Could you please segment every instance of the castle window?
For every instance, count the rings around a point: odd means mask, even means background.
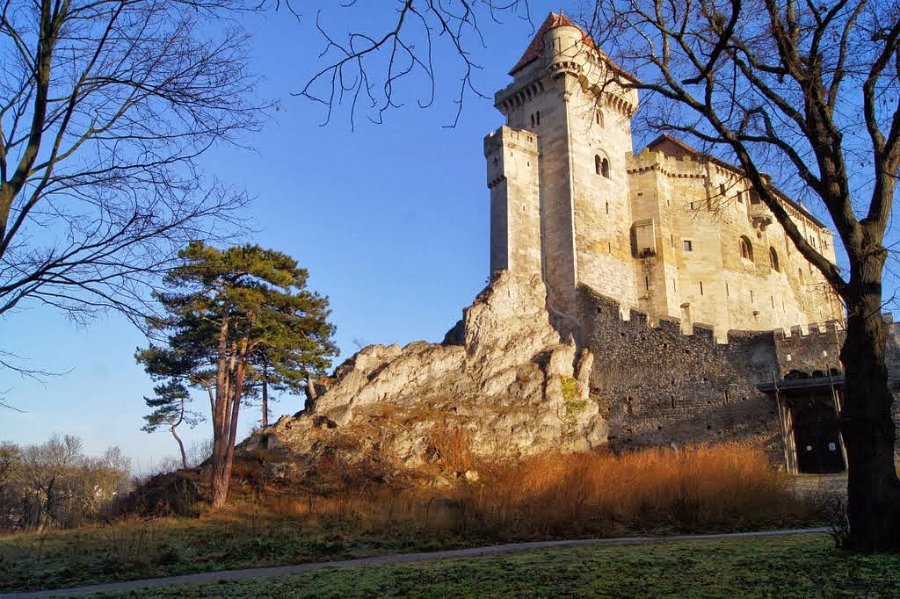
[[[753,259],[753,254],[752,245],[750,241],[746,236],[742,236],[739,241],[740,250],[741,258],[752,261]]]
[[[536,114],[536,123],[539,127],[540,123],[540,111],[537,111]]]
[[[758,204],[761,202],[760,198],[758,194],[755,190],[750,190],[749,193],[750,200],[750,204]]]
[[[803,284],[804,282],[804,276],[802,271],[802,267],[801,269],[798,269],[798,278],[800,283]]]
[[[769,253],[771,269],[775,271],[780,271],[780,267],[778,255],[774,247],[770,247]]]
[[[737,197],[736,195],[737,199],[738,203],[739,203],[743,204],[744,202],[743,196],[744,192],[738,192]]]
[[[535,116],[533,112],[530,116],[531,126],[534,127],[535,125]]]
[[[595,155],[595,173],[609,179],[609,164],[607,158],[603,157],[599,155]]]
[[[602,129],[604,126],[604,117],[602,112],[598,110],[596,113],[595,120],[596,118],[596,124],[600,126]]]
[[[692,241],[690,240],[683,240],[683,247],[684,251],[688,252],[692,251]]]
[[[719,195],[724,199],[726,195],[726,188],[725,184],[720,184],[719,187]]]

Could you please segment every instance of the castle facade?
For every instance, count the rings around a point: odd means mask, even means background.
[[[646,314],[651,324],[662,318],[677,318],[686,334],[698,323],[713,329],[715,337],[723,343],[729,330],[762,331],[843,319],[842,305],[819,272],[802,257],[738,168],[709,156],[672,137],[663,135],[638,154],[632,151],[631,119],[638,107],[637,93],[616,83],[635,79],[615,65],[578,26],[562,15],[550,14],[512,71],[513,82],[495,95],[495,105],[506,117],[506,125],[487,136],[484,143],[491,203],[491,271],[508,270],[523,274],[540,274],[548,289],[548,307],[558,319],[577,319],[576,290],[581,285],[619,302],[624,314],[633,308]],[[784,206],[810,241],[827,259],[834,260],[834,235],[802,206],[782,195]]]

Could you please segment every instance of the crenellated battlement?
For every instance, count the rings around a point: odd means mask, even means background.
[[[828,335],[832,336],[843,333],[843,324],[835,320],[830,320],[823,323],[808,323],[805,327],[801,325],[792,326],[786,335],[785,329],[777,329],[773,331],[776,339],[801,342],[814,341],[816,337],[823,335]]]
[[[704,178],[708,176],[704,162],[691,155],[677,156],[669,156],[660,151],[644,148],[640,153],[627,155],[627,173],[632,174],[637,174],[655,170],[666,176],[674,178]]]
[[[740,342],[749,336],[772,335],[767,332],[729,331],[725,337],[729,341],[720,341],[715,334],[715,327],[708,324],[695,322],[688,324],[682,322],[680,318],[670,317],[665,317],[654,320],[645,312],[632,308],[625,307],[615,299],[599,293],[595,290],[585,285],[580,285],[578,289],[579,293],[589,297],[594,306],[595,313],[604,315],[603,321],[614,318],[624,327],[630,327],[638,334],[650,332],[657,332],[665,335],[683,337],[692,341],[713,346],[719,346]]]

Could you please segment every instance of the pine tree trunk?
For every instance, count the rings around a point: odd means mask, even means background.
[[[231,397],[228,391],[228,360],[227,351],[228,323],[227,319],[223,319],[219,332],[215,400],[213,416],[213,450],[211,464],[211,501],[212,507],[217,508],[224,506],[227,498],[229,480],[227,466],[227,444],[229,440],[228,432],[230,428],[227,418],[229,405]]]
[[[171,433],[177,442],[179,447],[182,461],[182,468],[186,470],[188,468],[185,448],[183,443],[176,431],[176,426],[172,426],[170,429]]]
[[[261,424],[262,428],[267,428],[269,425],[268,391],[268,363],[264,357],[263,362],[262,398],[262,413]]]
[[[847,338],[840,355],[846,374],[844,405],[841,414],[841,424],[848,457],[848,514],[851,548],[861,550],[900,550],[900,488],[894,462],[895,431],[891,411],[893,400],[888,384],[888,375],[885,362],[886,329],[881,313],[881,270],[883,259],[870,254],[853,265],[847,298],[848,304]]]

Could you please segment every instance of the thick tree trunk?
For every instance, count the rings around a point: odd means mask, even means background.
[[[213,416],[213,451],[211,463],[211,504],[215,509],[224,506],[227,498],[229,479],[227,465],[227,446],[229,439],[228,431],[230,430],[228,419],[229,406],[231,397],[228,391],[228,358],[227,353],[228,319],[223,319],[219,333],[215,401]]]
[[[886,331],[881,312],[881,277],[883,258],[875,254],[863,259],[853,266],[847,295],[848,307],[847,338],[840,355],[846,374],[845,399],[841,414],[841,425],[848,456],[848,514],[851,548],[861,550],[900,550],[900,488],[894,462],[895,431],[891,410],[893,398],[889,388],[885,359]]]
[[[307,373],[305,389],[306,401],[303,409],[308,411],[312,409],[313,404],[317,398],[318,394],[311,374]]]

